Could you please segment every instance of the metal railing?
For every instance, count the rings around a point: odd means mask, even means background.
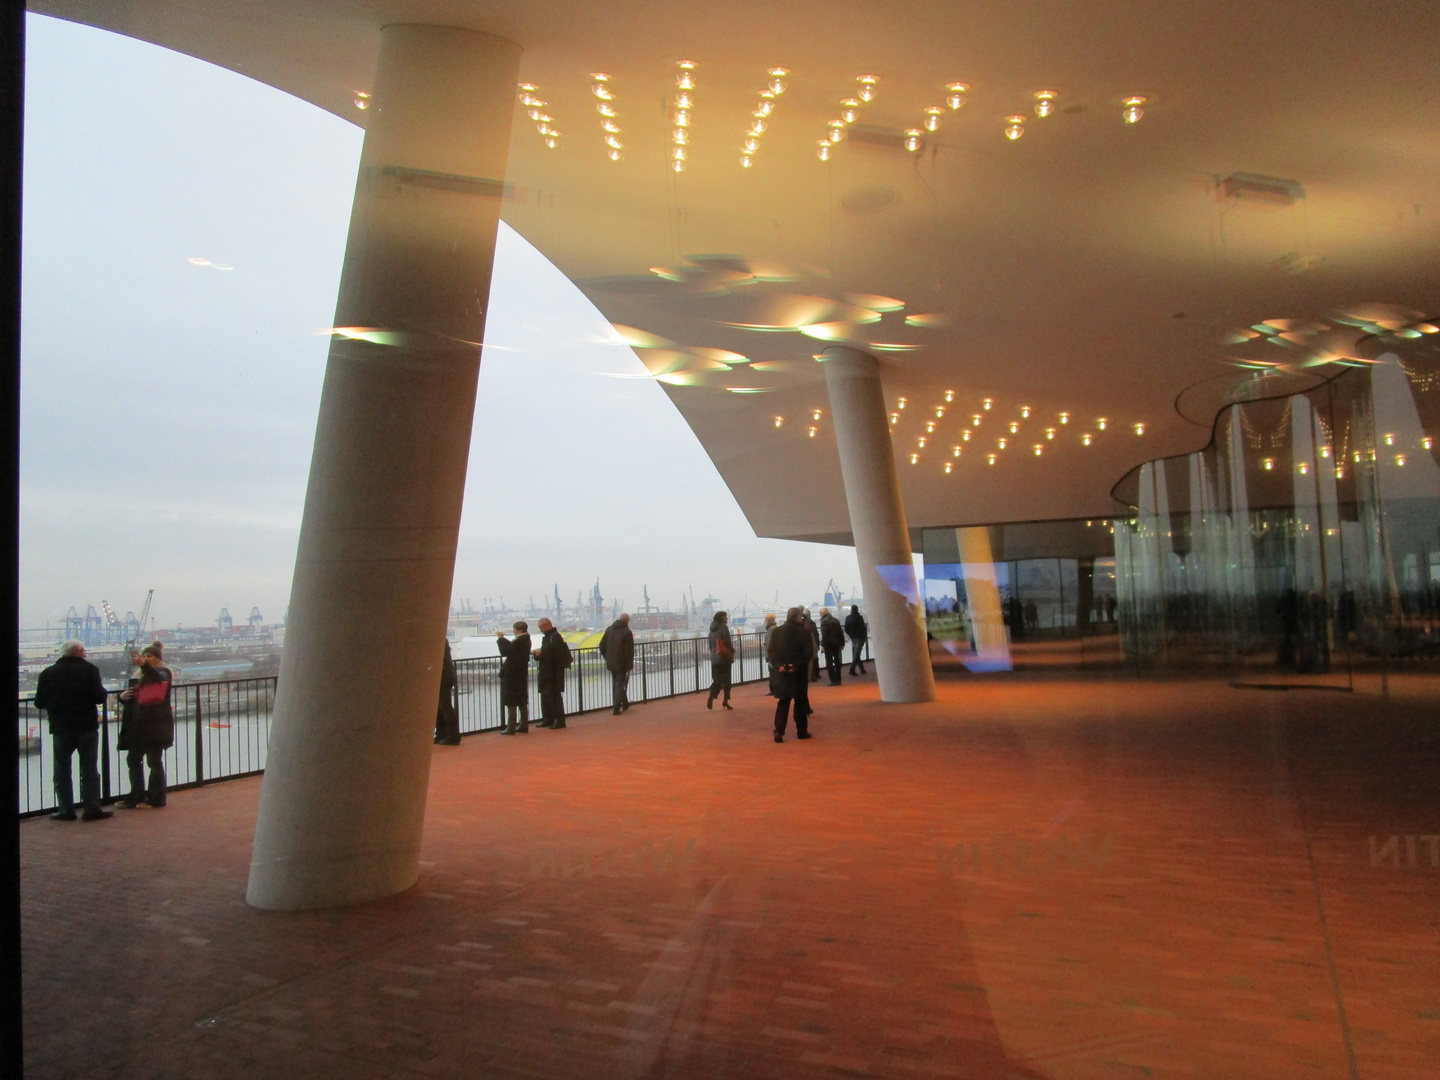
[[[264,771],[277,679],[270,677],[174,684],[175,744],[165,752],[164,761],[170,790],[255,775]],[[712,679],[707,638],[637,642],[627,692],[633,704],[708,690]],[[54,811],[54,762],[46,722],[28,694],[19,699],[19,811],[22,817]],[[504,724],[500,699],[500,657],[456,661],[461,735],[499,730]],[[613,681],[597,648],[572,649],[572,667],[566,671],[564,702],[567,716],[613,708]],[[112,691],[101,708],[100,753],[102,800],[109,802],[128,789],[124,752],[114,748],[120,717],[119,691]],[[733,686],[768,679],[762,633],[734,634],[736,656],[731,671]],[[533,722],[541,717],[534,663],[530,667],[530,715]]]

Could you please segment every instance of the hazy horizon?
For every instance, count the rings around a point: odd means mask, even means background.
[[[284,93],[189,57],[99,30],[34,15],[28,17],[24,287],[22,317],[21,626],[38,627],[105,600],[123,617],[154,587],[157,626],[212,624],[222,606],[239,622],[257,605],[267,622],[278,622],[287,605],[318,401],[362,135],[357,127]],[[567,607],[593,584],[634,611],[648,585],[652,603],[671,607],[689,590],[755,606],[817,600],[832,577],[847,594],[859,586],[852,548],[757,538],[698,441],[660,388],[580,291],[512,229],[501,227],[488,317],[453,595],[482,607],[486,597],[518,608],[558,590]]]

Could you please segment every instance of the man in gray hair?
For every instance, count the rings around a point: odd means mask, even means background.
[[[111,817],[112,813],[101,808],[100,799],[100,777],[97,765],[99,724],[96,706],[104,702],[107,694],[97,668],[85,659],[85,647],[81,641],[73,640],[63,643],[60,659],[40,673],[34,696],[35,707],[46,712],[52,737],[54,764],[54,783],[58,809],[51,816],[54,820],[76,821],[71,758],[78,750],[84,821],[92,821]]]

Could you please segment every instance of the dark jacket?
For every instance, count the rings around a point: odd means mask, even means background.
[[[165,683],[165,697],[161,703],[152,705],[134,704],[129,717],[125,734],[126,749],[141,750],[166,749],[174,744],[174,717],[171,702],[171,688],[173,673],[166,667],[151,667],[147,665],[140,668],[137,688],[160,682]]]
[[[857,612],[853,612],[846,617],[844,624],[844,630],[847,636],[858,641],[866,641],[868,634],[868,629],[865,619]]]
[[[617,619],[605,632],[599,644],[599,650],[605,661],[607,669],[613,673],[627,672],[633,668],[634,636],[628,625]]]
[[[833,615],[828,613],[822,617],[819,626],[820,636],[822,645],[828,650],[837,650],[844,648],[845,638],[845,632],[839,620]]]
[[[722,623],[718,620],[712,620],[708,632],[708,637],[710,657],[712,664],[729,664],[733,662],[735,653],[733,640],[728,623]],[[720,648],[723,642],[724,649]]]
[[[558,629],[553,627],[541,637],[537,668],[537,680],[541,689],[564,690],[565,670],[571,654],[568,646]]]
[[[510,640],[501,635],[497,642],[498,649],[503,659],[500,672],[501,682],[501,706],[516,706],[528,704],[528,671],[531,652],[531,639],[528,633],[522,633]]]
[[[815,623],[807,611],[801,616],[801,622],[808,636],[808,658],[812,660],[819,656],[819,632]]]
[[[107,694],[97,668],[82,657],[64,656],[40,673],[34,695],[35,708],[46,711],[51,733],[80,734],[98,730],[97,705],[104,703]]]
[[[771,640],[767,659],[778,668],[787,666],[800,671],[807,668],[812,654],[810,634],[802,621],[787,622],[777,626]]]

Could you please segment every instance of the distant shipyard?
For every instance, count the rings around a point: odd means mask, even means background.
[[[159,627],[149,615],[152,589],[138,612],[127,610],[122,617],[106,600],[87,606],[83,614],[73,605],[60,620],[42,627],[22,628],[19,659],[20,693],[29,694],[40,671],[54,660],[61,641],[80,640],[110,686],[126,677],[129,647],[158,639],[166,644],[166,661],[174,667],[179,683],[278,675],[287,619],[267,623],[258,606],[252,606],[248,616],[238,621],[225,606],[211,624]],[[819,600],[778,596],[766,604],[745,596],[728,607],[708,591],[698,599],[693,589],[664,606],[654,603],[645,585],[639,605],[627,606],[625,599],[604,596],[598,578],[587,592],[577,592],[573,604],[563,600],[557,583],[538,605],[532,594],[524,606],[507,605],[504,596],[483,599],[477,609],[469,599],[460,600],[449,610],[448,637],[457,660],[496,655],[495,635],[523,619],[533,626],[540,617],[550,618],[573,646],[591,646],[622,611],[630,612],[632,629],[640,640],[678,639],[704,634],[716,610],[729,610],[731,626],[741,633],[759,631],[767,613],[779,613],[796,603],[814,608],[864,602],[840,590],[832,579]]]

